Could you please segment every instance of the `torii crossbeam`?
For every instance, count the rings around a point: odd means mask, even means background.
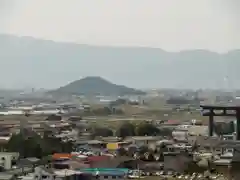
[[[209,118],[209,136],[213,136],[214,124],[214,117],[217,116],[227,116],[236,117],[237,122],[236,125],[237,126],[236,131],[236,136],[237,140],[240,140],[240,106],[216,106],[204,105],[199,106],[201,107],[203,111],[202,115],[204,116],[208,116]]]

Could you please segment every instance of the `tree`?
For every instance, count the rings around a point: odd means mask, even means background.
[[[67,120],[73,122],[78,122],[82,120],[82,117],[80,116],[72,116]]]
[[[99,136],[105,137],[112,136],[114,135],[112,134],[114,134],[112,130],[107,128],[101,127],[96,127],[91,130],[93,131],[92,134],[94,137]]]
[[[125,137],[129,136],[133,136],[137,135],[135,133],[135,128],[133,124],[131,123],[124,123],[124,125],[123,123],[117,131],[116,134],[118,137],[126,138]]]
[[[159,134],[163,136],[172,136],[172,130],[168,128],[162,128],[160,129],[159,130]]]
[[[232,120],[231,122],[227,123],[223,122],[219,122],[214,124],[214,130],[217,135],[231,134],[233,133],[235,128],[234,129],[234,124]]]
[[[126,152],[125,148],[121,147],[122,148],[119,148],[117,152],[119,156],[126,156],[127,154],[127,150]]]
[[[70,153],[72,151],[74,144],[70,141],[66,141],[68,142],[62,142],[61,144],[62,148],[62,152],[66,152]]]
[[[63,118],[61,116],[53,114],[54,115],[50,115],[45,119],[48,121],[59,121]]]
[[[63,142],[60,138],[52,137],[47,136],[49,135],[44,135],[43,138],[37,134],[33,132],[32,131],[31,136],[26,136],[23,132],[19,132],[21,133],[13,135],[12,136],[6,146],[6,150],[12,152],[18,152],[20,153],[20,157],[34,157],[41,158],[44,156],[46,156],[56,152],[62,152],[69,153],[71,152],[73,148],[73,144],[70,142]]]
[[[144,146],[146,145],[142,146],[139,148],[139,152],[140,154],[144,154],[149,151],[148,146]]]
[[[21,131],[20,133],[11,137],[6,147],[7,150],[11,152],[19,152],[21,157],[36,157],[41,158],[42,156],[41,141],[41,137],[36,134],[33,133],[31,137],[26,138],[26,137]]]
[[[112,101],[110,104],[110,107],[118,106],[126,104],[128,102],[124,99],[117,99],[116,101]]]
[[[127,155],[131,157],[135,156],[134,155],[134,153],[138,152],[139,149],[138,146],[134,145],[130,145],[127,150]]]
[[[43,150],[42,151],[41,145],[39,141],[36,141],[36,137],[33,137],[29,138],[25,140],[24,139],[24,144],[28,145],[27,146],[27,148],[25,148],[24,147],[22,156],[25,157],[33,157],[42,158],[42,154]]]
[[[18,153],[23,154],[23,146],[22,146],[24,142],[24,139],[22,134],[20,132],[19,134],[15,135],[17,134],[13,134],[8,142],[6,146],[6,149],[11,152],[20,152]]]
[[[63,142],[61,139],[61,138],[52,137],[44,136],[43,139],[43,144],[42,149],[43,147],[43,152],[45,156],[50,154],[57,153],[65,152],[66,153],[70,153],[73,149],[73,143],[68,141],[67,142]]]
[[[108,115],[112,114],[112,110],[108,107],[102,107],[104,108],[93,109],[92,112],[93,114],[101,116],[101,115],[105,115],[103,116]]]
[[[143,123],[139,125],[137,129],[137,135],[140,136],[147,136],[145,135],[150,136],[154,136],[160,134],[160,130],[158,128],[151,124],[147,123]]]

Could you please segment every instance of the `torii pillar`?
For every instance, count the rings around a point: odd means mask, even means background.
[[[236,110],[236,139],[239,140],[240,140],[240,108],[239,106]]]
[[[207,106],[203,105],[201,107],[203,111],[207,111],[208,112],[203,112],[202,116],[208,116],[209,118],[209,136],[213,136],[214,128],[214,117],[217,116],[225,116],[236,117],[236,139],[239,140],[240,140],[240,106]],[[217,113],[213,112],[216,111],[214,110],[221,111],[221,113]],[[230,111],[232,112],[229,112]]]

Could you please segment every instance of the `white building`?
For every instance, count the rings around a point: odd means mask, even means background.
[[[83,174],[80,172],[66,169],[54,171],[51,169],[49,169],[41,167],[36,167],[33,173],[30,173],[24,176],[19,176],[18,179],[23,180],[66,180],[66,179],[70,180],[74,180],[78,179],[77,176],[79,174]]]
[[[19,153],[15,152],[0,152],[0,166],[1,166],[6,170],[10,170],[12,167],[12,162],[13,160],[17,160],[19,157]]]

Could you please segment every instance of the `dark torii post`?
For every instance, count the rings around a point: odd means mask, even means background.
[[[214,126],[214,113],[213,109],[210,109],[209,116],[209,136],[213,136]]]
[[[213,136],[214,128],[214,118],[215,114],[214,111],[214,107],[212,106],[201,106],[201,107],[203,111],[202,115],[205,116],[209,117],[208,127],[209,129],[208,135],[211,136]],[[205,112],[206,111],[208,112]]]
[[[217,116],[223,116],[236,117],[237,122],[236,125],[236,139],[239,140],[240,140],[240,106],[206,106],[205,105],[201,106],[201,107],[203,111],[203,114],[201,115],[206,116],[210,117],[209,118],[209,136],[213,136],[214,126],[214,117]],[[220,111],[221,111],[220,113],[216,113],[215,110]],[[204,111],[208,111],[206,112],[204,112]]]
[[[239,107],[237,108],[236,109],[236,121],[237,119],[236,124],[236,139],[239,140],[240,140],[240,107]]]

